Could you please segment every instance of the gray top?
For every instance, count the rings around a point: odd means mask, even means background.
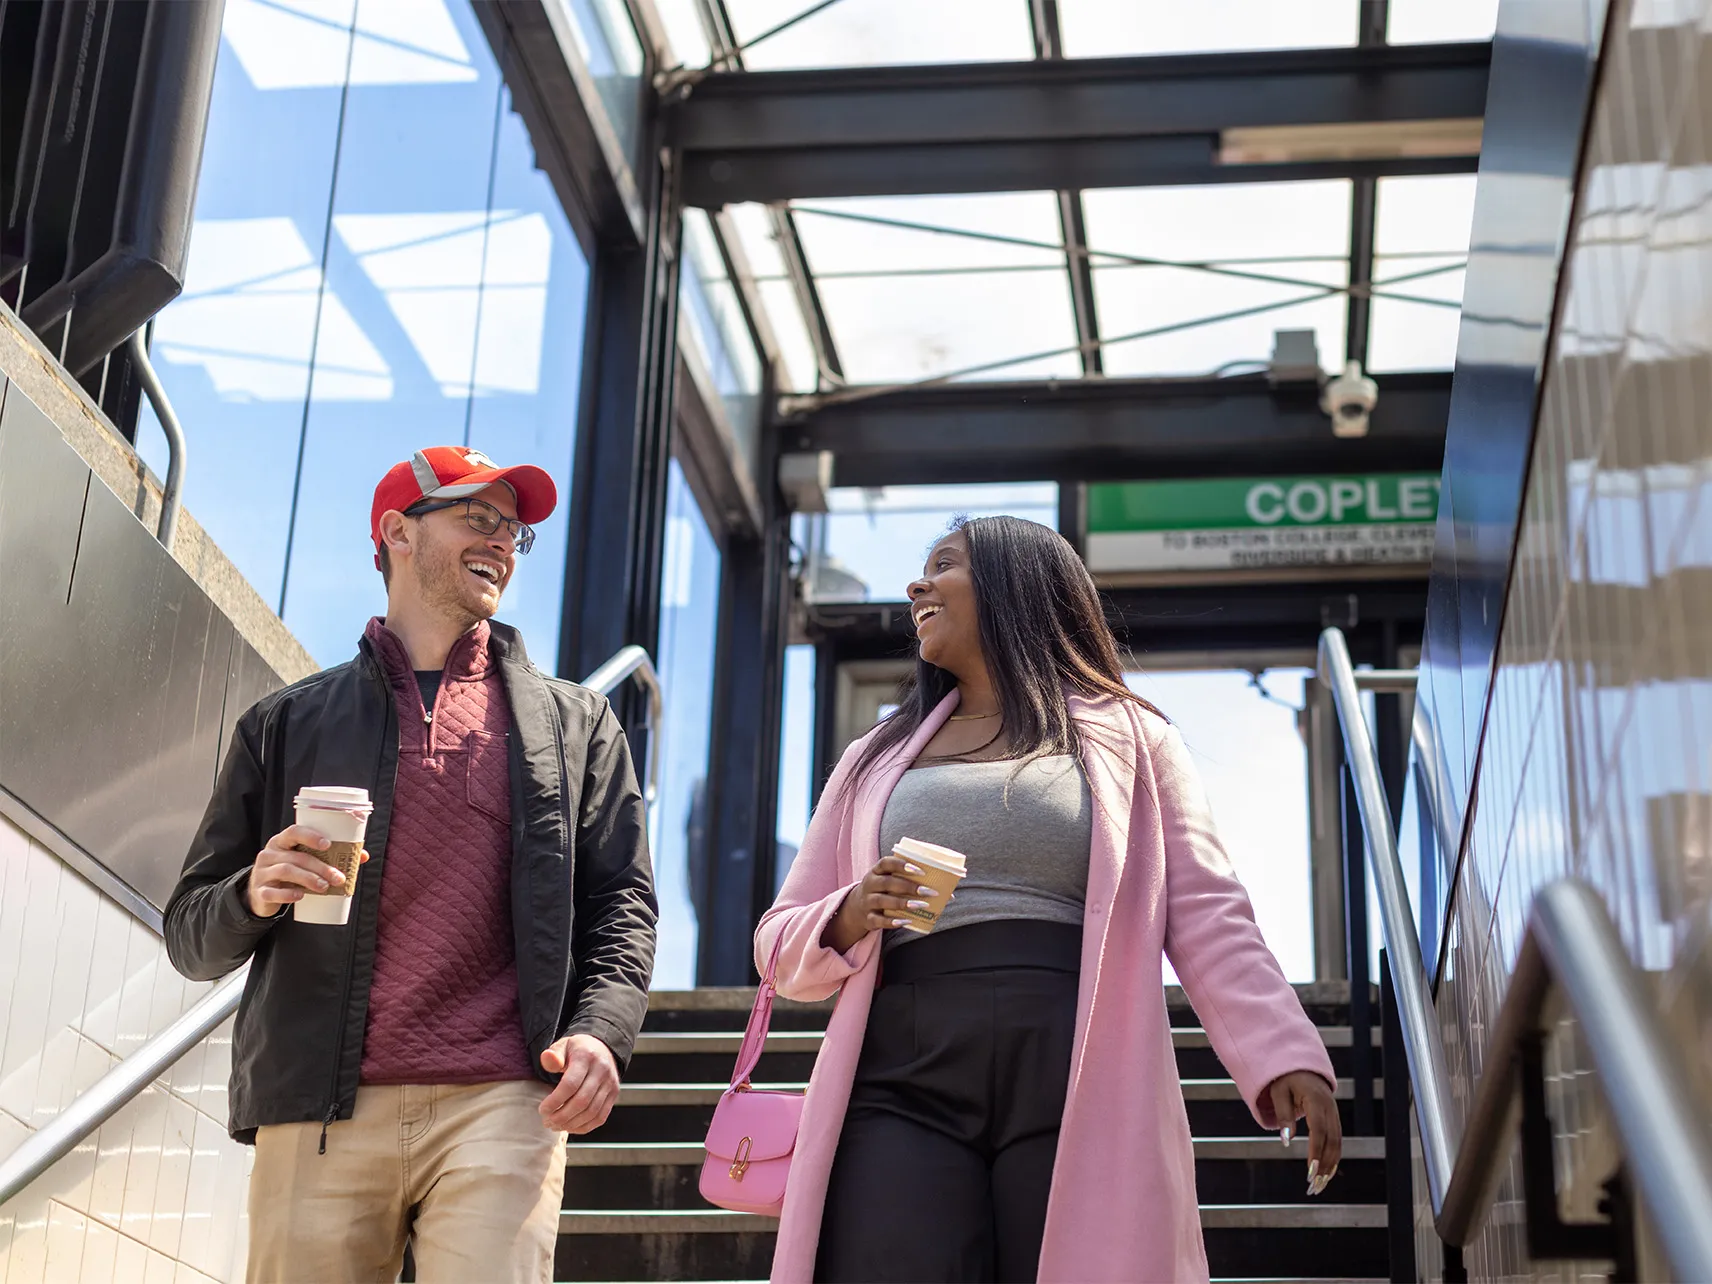
[[[967,873],[935,930],[1001,919],[1031,919],[1079,926],[1083,923],[1092,829],[1092,801],[1086,780],[1072,756],[1064,755],[1038,758],[1019,768],[1015,760],[948,764],[912,769],[904,774],[887,803],[881,826],[881,853],[889,853],[899,838],[908,837],[948,847],[966,855]],[[889,950],[923,938],[917,932],[898,930],[887,932],[883,949]]]

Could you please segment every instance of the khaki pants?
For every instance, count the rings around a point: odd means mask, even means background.
[[[398,1279],[408,1238],[421,1284],[503,1281],[531,1284],[550,1282],[564,1179],[564,1134],[546,1129],[536,1108],[550,1088],[536,1080],[474,1085],[364,1086],[358,1090],[353,1118],[329,1125],[325,1154],[318,1153],[322,1125],[305,1122],[259,1128],[249,1196],[249,1284],[387,1284]]]

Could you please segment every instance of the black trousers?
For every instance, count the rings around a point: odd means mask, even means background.
[[[828,1188],[815,1276],[826,1284],[1035,1280],[1073,1046],[1081,938],[1080,928],[1016,921],[970,925],[912,943],[885,959]]]

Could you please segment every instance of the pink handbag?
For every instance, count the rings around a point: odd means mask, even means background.
[[[781,1213],[804,1101],[803,1093],[753,1090],[749,1080],[762,1054],[769,1029],[779,952],[783,942],[782,931],[758,991],[732,1075],[730,1087],[720,1096],[704,1143],[707,1154],[699,1179],[700,1194],[712,1204],[729,1210],[775,1217]]]

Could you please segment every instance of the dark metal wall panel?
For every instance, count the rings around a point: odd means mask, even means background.
[[[165,904],[210,792],[223,746],[238,713],[280,682],[190,577],[83,462],[45,415],[13,387],[0,411],[0,558],[7,567],[7,592],[0,600],[0,786],[80,849],[108,876],[158,909]]]
[[[1502,15],[1492,54],[1492,73],[1471,242],[1467,293],[1445,445],[1439,523],[1416,716],[1435,739],[1444,794],[1435,802],[1448,832],[1460,834],[1471,794],[1527,477],[1541,385],[1562,275],[1567,231],[1586,139],[1586,123],[1602,51],[1603,6],[1595,7],[1583,41],[1515,34],[1510,18]],[[1677,94],[1673,85],[1647,91]],[[1457,853],[1441,853],[1447,863],[1455,863]],[[1624,38],[1653,39],[1644,31]]]

